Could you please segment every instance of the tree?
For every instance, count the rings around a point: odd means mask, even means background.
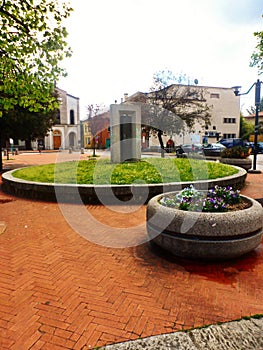
[[[256,113],[256,108],[253,106],[252,106],[248,109],[247,110],[248,114],[251,115]],[[263,111],[263,98],[261,98],[258,111]]]
[[[142,123],[152,131],[158,138],[161,148],[164,149],[164,146],[162,138],[163,133],[174,133],[179,134],[187,129],[188,131],[192,131],[196,122],[202,122],[206,125],[210,125],[210,107],[206,104],[205,91],[203,88],[190,85],[184,85],[180,83],[187,81],[186,75],[180,75],[177,77],[170,71],[159,71],[154,74],[153,79],[153,83],[149,93],[141,93],[136,95],[133,102],[142,102]]]
[[[66,76],[66,71],[60,67],[60,63],[64,58],[71,56],[71,51],[66,42],[67,32],[62,22],[70,15],[72,8],[59,0],[0,0],[0,22],[1,26],[0,39],[0,117],[12,115],[21,109],[30,113],[34,112],[44,114],[48,113],[59,108],[59,102],[56,96],[53,94],[56,82],[60,76]],[[2,170],[2,152],[0,152],[0,170]],[[1,139],[2,133],[0,130],[0,145],[2,144]]]
[[[55,123],[57,115],[57,110],[51,111],[49,113],[35,112],[30,112],[26,109],[20,107],[16,107],[16,109],[4,114],[0,120],[0,127],[2,131],[2,146],[9,140],[9,138],[22,140],[26,141],[27,148],[31,148],[31,141],[38,139],[43,139]]]
[[[257,39],[257,44],[255,50],[252,54],[251,59],[250,66],[255,67],[257,67],[259,73],[263,73],[263,31],[259,32],[255,32],[254,34]]]
[[[86,107],[87,108],[88,124],[89,130],[92,136],[93,156],[94,158],[96,155],[96,138],[99,133],[104,129],[105,129],[105,118],[101,117],[101,115],[98,115],[98,112],[103,110],[104,106],[96,104],[96,105],[91,104]]]
[[[67,32],[63,24],[63,20],[69,16],[72,9],[67,5],[57,0],[0,0],[0,21],[1,25],[0,44],[0,116],[6,111],[12,110],[17,106],[28,109],[30,112],[49,111],[58,107],[58,101],[52,94],[56,82],[60,76],[66,75],[65,70],[58,65],[64,58],[71,55],[71,51],[68,47],[66,41]]]
[[[249,136],[254,133],[254,126],[246,121],[241,113],[240,120],[240,138],[242,138],[244,140],[249,140]]]

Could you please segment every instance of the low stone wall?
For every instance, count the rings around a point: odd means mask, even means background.
[[[177,191],[192,184],[198,189],[206,190],[216,185],[223,186],[231,186],[235,189],[243,189],[247,173],[245,170],[237,167],[239,171],[237,174],[219,179],[188,182],[178,182],[159,184],[143,184],[121,185],[86,185],[70,184],[44,183],[29,181],[16,178],[13,175],[14,170],[7,172],[2,175],[2,188],[4,192],[16,196],[25,198],[55,202],[83,203],[86,204],[124,204],[140,204],[147,203],[152,197],[165,192]]]

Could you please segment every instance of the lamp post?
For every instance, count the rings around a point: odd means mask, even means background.
[[[257,156],[258,148],[258,128],[259,110],[261,99],[261,85],[262,83],[258,78],[257,81],[250,87],[248,91],[244,93],[240,93],[241,86],[233,86],[234,94],[237,96],[245,95],[249,93],[255,85],[255,105],[256,109],[255,114],[255,118],[254,137],[254,151],[253,166],[253,170],[249,172],[260,173],[262,172],[256,169]]]

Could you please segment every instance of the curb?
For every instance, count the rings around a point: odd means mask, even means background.
[[[99,349],[112,350],[141,350],[155,350],[206,350],[212,349],[221,350],[231,350],[235,349],[246,350],[258,350],[263,349],[263,318],[257,319],[252,317],[251,319],[247,320],[232,321],[218,325],[213,325],[199,329],[195,329],[183,332],[181,331],[169,334],[163,334],[158,336],[154,336],[142,339],[109,345]]]

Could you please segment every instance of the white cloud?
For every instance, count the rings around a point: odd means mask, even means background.
[[[198,78],[200,85],[225,86],[242,85],[245,92],[257,78],[257,72],[249,66],[250,57],[255,47],[256,43],[253,32],[262,30],[261,8],[260,4],[263,0],[241,0],[234,2],[227,0],[161,0],[98,0],[94,1],[72,0],[72,5],[75,10],[68,22],[69,40],[74,52],[73,57],[65,62],[69,75],[66,79],[61,80],[60,86],[72,94],[80,97],[81,106],[84,106],[92,102],[109,104],[121,98],[125,92],[131,94],[139,90],[147,91],[151,85],[154,72],[160,69],[169,68],[175,73],[184,72],[192,78]],[[253,93],[242,100],[253,105]]]

